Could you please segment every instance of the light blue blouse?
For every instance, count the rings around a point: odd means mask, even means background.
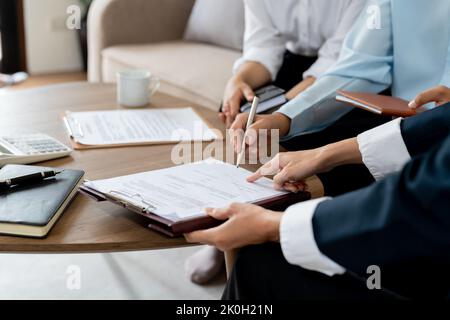
[[[450,0],[371,0],[346,38],[338,62],[310,88],[286,104],[278,111],[292,119],[290,133],[285,139],[295,136],[322,130],[349,112],[352,108],[335,101],[336,90],[361,91],[378,93],[392,86],[392,94],[410,101],[420,92],[441,84],[450,86]],[[379,12],[379,26],[373,23],[375,16]]]

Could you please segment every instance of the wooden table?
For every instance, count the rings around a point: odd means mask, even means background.
[[[9,253],[55,253],[108,252],[157,249],[178,247],[188,245],[183,238],[171,239],[147,229],[146,219],[110,203],[98,203],[82,195],[78,195],[45,239],[35,239],[4,236],[0,236],[0,252]],[[70,146],[70,142],[61,119],[66,110],[75,111],[104,110],[117,108],[115,85],[103,84],[73,83],[15,92],[0,91],[0,134],[9,134],[21,131],[47,133]],[[164,168],[173,166],[170,157],[173,145],[150,146],[103,149],[80,151],[75,151],[68,157],[39,164],[45,166],[81,169],[86,172],[86,179],[94,180]],[[181,107],[192,106],[208,121],[216,128],[225,131],[215,112],[196,106],[191,103],[163,94],[157,94],[152,99],[151,107]],[[313,179],[311,183],[313,194],[318,197],[322,191],[320,182]]]

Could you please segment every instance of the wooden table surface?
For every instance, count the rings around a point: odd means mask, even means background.
[[[107,202],[98,203],[89,198],[79,194],[58,221],[45,239],[36,239],[6,236],[0,236],[0,252],[66,253],[85,252],[106,252],[157,249],[177,247],[188,245],[183,238],[170,239],[148,229],[146,219],[125,209]],[[14,92],[0,91],[0,134],[39,132],[49,134],[67,145],[71,145],[61,118],[66,110],[77,111],[107,110],[117,108],[115,85],[104,84],[72,83]],[[75,151],[69,157],[38,164],[43,166],[60,167],[85,170],[88,180],[101,179],[159,169],[173,166],[170,156],[173,145],[131,147]],[[181,107],[192,106],[214,127],[224,132],[224,127],[217,117],[216,113],[193,104],[164,94],[157,94],[152,99],[151,107]],[[310,182],[310,187],[315,196],[319,196],[322,191],[320,182],[313,178]]]

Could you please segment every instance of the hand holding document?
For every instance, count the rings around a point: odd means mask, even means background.
[[[206,207],[219,208],[226,207],[232,203],[252,203],[268,208],[275,208],[285,207],[301,201],[309,200],[312,195],[308,192],[300,192],[296,194],[274,190],[272,180],[263,178],[254,183],[250,183],[245,180],[252,173],[244,169],[213,159],[203,161],[155,171],[141,173],[109,179],[88,182],[81,188],[81,192],[99,201],[107,200],[115,204],[122,206],[147,218],[149,228],[172,237],[198,230],[212,228],[223,222],[208,216],[205,211]]]
[[[84,185],[103,194],[110,194],[117,198],[127,201],[136,206],[144,208],[150,212],[173,222],[184,220],[206,215],[204,211],[205,207],[224,207],[234,202],[255,203],[287,194],[287,192],[274,190],[270,179],[264,178],[255,183],[250,183],[245,180],[252,173],[244,169],[212,159],[166,169],[103,180],[88,182]]]
[[[200,141],[210,141],[218,138],[216,135],[192,108],[184,108],[182,109],[121,110],[67,113],[64,120],[69,133],[76,143],[86,146],[113,146],[147,144],[155,144]]]

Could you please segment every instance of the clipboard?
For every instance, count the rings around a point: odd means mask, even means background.
[[[186,233],[215,227],[225,222],[217,220],[209,216],[196,217],[175,222],[154,214],[149,206],[139,206],[131,202],[131,198],[117,192],[111,192],[107,194],[99,192],[84,185],[80,187],[79,192],[84,195],[99,202],[103,202],[108,201],[120,206],[149,219],[149,223],[148,228],[172,238],[182,236]],[[264,200],[253,204],[261,206],[267,209],[278,211],[283,211],[288,207],[296,203],[309,200],[311,199],[311,193],[306,191],[293,194],[287,194]]]
[[[216,135],[216,139],[207,140],[203,140],[197,139],[189,141],[175,141],[171,140],[163,141],[155,141],[128,143],[113,144],[97,145],[89,145],[80,143],[80,142],[76,140],[82,138],[84,135],[80,124],[74,119],[70,117],[70,111],[67,111],[65,115],[63,115],[62,119],[67,132],[69,136],[71,145],[74,150],[88,150],[95,149],[118,148],[122,147],[145,146],[158,145],[175,144],[183,142],[188,143],[203,142],[207,142],[217,140],[223,140],[223,135]],[[189,107],[203,122],[210,130],[215,130],[211,123],[204,118],[195,108]]]

